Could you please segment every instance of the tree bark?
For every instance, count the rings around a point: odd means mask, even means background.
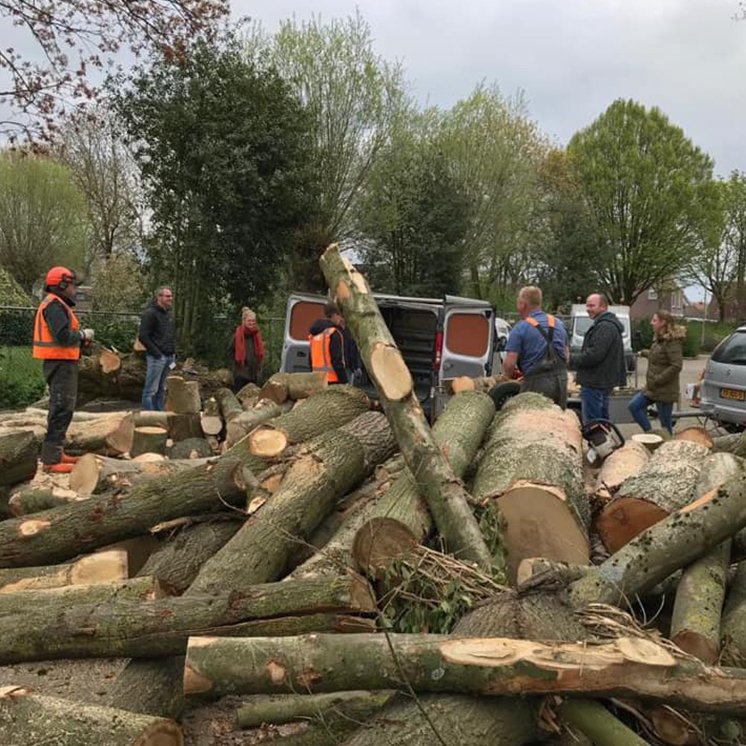
[[[192,460],[210,457],[214,455],[209,442],[203,437],[197,438],[189,438],[173,444],[170,453],[171,460],[182,459]]]
[[[116,456],[131,451],[134,432],[134,416],[130,413],[118,416],[105,416],[93,421],[74,423],[68,428],[66,450],[72,454],[99,453],[103,455]]]
[[[742,458],[746,457],[746,432],[718,436],[713,439],[713,452],[728,452],[733,454]]]
[[[172,411],[178,414],[199,414],[201,410],[201,403],[199,387],[199,382],[192,380],[188,381],[179,376],[172,375],[167,377],[166,384],[167,408]]]
[[[650,457],[650,452],[641,444],[633,440],[627,440],[623,447],[612,452],[604,461],[599,472],[597,480],[596,496],[606,500],[614,496],[626,479],[636,476],[646,465]]]
[[[356,564],[367,575],[380,577],[392,561],[426,539],[433,525],[427,507],[421,496],[417,481],[406,468],[370,510],[368,519],[363,523],[355,536],[352,551]],[[456,478],[461,478],[473,460],[486,431],[494,415],[494,404],[487,394],[472,391],[452,397],[433,427],[432,438],[447,458]]]
[[[307,373],[277,373],[270,377],[259,393],[259,398],[268,400],[281,404],[289,399],[294,400],[304,399],[319,393],[327,387],[327,376],[323,373],[315,372]]]
[[[313,531],[334,508],[335,501],[343,496],[395,450],[395,443],[385,418],[380,413],[366,412],[338,430],[329,431],[306,445],[285,474],[279,488],[259,511],[252,515],[236,535],[212,558],[206,562],[189,592],[209,592],[225,587],[226,578],[231,578],[232,587],[239,590],[247,584],[270,581],[280,577],[296,543],[307,541]],[[319,395],[309,400],[309,404],[323,396]]]
[[[235,635],[297,634],[301,631],[326,630],[330,631],[371,632],[370,623],[364,618],[358,623],[352,617],[370,615],[376,610],[371,587],[359,576],[350,573],[341,577],[277,583],[253,586],[247,592],[205,596],[195,595],[147,600],[134,597],[134,588],[147,589],[146,577],[128,581],[130,599],[120,589],[118,598],[106,585],[77,586],[51,591],[25,592],[1,596],[6,611],[0,616],[0,663],[7,664],[25,661],[116,656],[142,658],[184,655],[188,636],[196,634]]]
[[[127,555],[124,550],[111,550],[85,556],[70,564],[9,569],[0,570],[0,593],[12,593],[29,590],[43,590],[75,585],[85,585],[123,581],[129,577]]]
[[[711,451],[714,446],[714,442],[712,438],[705,428],[700,426],[692,426],[680,431],[674,435],[674,440],[681,441],[686,441],[696,443],[706,448]]]
[[[596,521],[596,528],[606,548],[613,553],[653,524],[661,520],[674,511],[680,509],[692,500],[693,490],[709,450],[701,445],[688,441],[671,440],[665,443],[654,453],[644,468],[635,476],[629,477],[618,490],[616,498],[603,508]]]
[[[363,276],[346,260],[342,258],[336,245],[330,245],[321,257],[320,264],[326,280],[342,309],[360,350],[366,369],[374,382],[400,449],[412,474],[416,475],[436,525],[450,552],[465,560],[477,562],[483,567],[490,567],[491,557],[469,503],[467,492],[455,476],[446,459],[433,438],[414,390],[412,378]]]
[[[194,413],[188,414],[181,414],[169,413],[168,424],[168,437],[175,443],[191,438],[201,438],[203,435],[202,427],[199,414]]]
[[[184,672],[185,695],[210,695],[308,692],[315,693],[360,689],[405,689],[409,684],[415,691],[468,693],[487,696],[565,694],[636,698],[682,706],[705,712],[740,713],[746,711],[746,671],[705,667],[700,661],[674,654],[670,649],[644,638],[630,637],[590,646],[583,643],[546,643],[506,638],[456,638],[438,635],[375,635],[348,636],[322,635],[276,638],[238,638],[194,637],[189,639]],[[354,666],[338,664],[344,660],[357,662]]]
[[[581,700],[565,699],[557,710],[565,722],[585,735],[597,746],[649,746],[647,742],[631,729],[625,725],[600,703],[592,700]]]
[[[18,431],[0,435],[0,486],[9,486],[32,479],[36,472],[39,449],[39,444],[33,433],[26,431]]]
[[[349,386],[334,386],[327,389],[320,394],[304,401],[300,406],[276,418],[271,423],[258,425],[248,436],[249,449],[252,454],[267,458],[274,458],[279,456],[290,446],[304,441],[317,434],[339,427],[368,409],[369,403],[366,395],[359,389]],[[333,399],[338,405],[332,411],[328,405]]]
[[[269,400],[261,400],[256,406],[251,409],[244,412],[230,422],[226,429],[226,441],[230,446],[244,437],[256,427],[265,422],[288,412],[289,412],[293,405],[291,401],[279,405]]]
[[[151,426],[142,426],[134,428],[133,438],[130,453],[133,457],[146,453],[153,453],[164,455],[166,451],[166,444],[168,437],[167,429]]]
[[[184,746],[181,728],[171,720],[136,714],[126,711],[35,694],[29,689],[18,686],[8,686],[0,689],[0,741],[6,746],[28,746],[33,743],[53,744],[57,746],[83,746],[97,744],[109,746]]]
[[[478,467],[472,490],[475,500],[487,505],[494,501],[505,524],[501,531],[501,541],[510,578],[514,580],[520,561],[531,556],[578,564],[589,563],[588,525],[590,521],[589,508],[583,481],[582,458],[582,441],[577,418],[573,412],[562,410],[541,394],[527,393],[512,398],[497,415]]]
[[[739,562],[735,577],[730,587],[723,612],[722,620],[721,639],[722,650],[721,657],[724,664],[746,668],[746,562]]]
[[[85,496],[114,490],[119,491],[127,490],[133,486],[172,475],[207,464],[207,460],[179,459],[141,462],[109,458],[92,454],[82,456],[74,466],[70,476],[70,486],[78,495]]]
[[[80,499],[78,495],[70,490],[58,487],[40,487],[36,484],[32,486],[22,487],[15,490],[8,499],[8,507],[12,516],[17,517],[28,515],[59,506],[64,505],[76,500]]]
[[[234,419],[239,415],[243,413],[244,410],[240,402],[230,388],[224,387],[215,391],[215,399],[217,400],[223,420],[227,423]]]

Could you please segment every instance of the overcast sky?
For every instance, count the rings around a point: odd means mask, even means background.
[[[295,15],[299,20],[319,13],[323,21],[352,14],[357,6],[371,27],[379,55],[403,63],[415,97],[422,102],[447,107],[468,95],[478,81],[496,82],[506,95],[523,89],[532,115],[544,131],[564,145],[575,131],[587,125],[617,97],[632,98],[648,106],[657,106],[697,144],[716,160],[716,173],[724,175],[734,169],[746,170],[746,91],[741,82],[746,70],[746,22],[732,19],[738,10],[738,0],[460,0],[361,0],[357,3],[340,0],[232,0],[234,16],[250,16],[272,32],[281,20]]]

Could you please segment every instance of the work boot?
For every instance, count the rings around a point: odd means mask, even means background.
[[[73,464],[73,465],[77,463],[80,457],[68,455],[63,451],[61,456],[60,463],[63,464]]]
[[[60,462],[55,464],[43,464],[43,471],[47,473],[64,474],[69,474],[73,468],[73,464],[69,463]]]

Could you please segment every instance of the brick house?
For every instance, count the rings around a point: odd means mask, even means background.
[[[682,288],[677,285],[673,285],[664,291],[653,288],[649,288],[641,293],[631,307],[630,314],[632,322],[650,318],[658,309],[668,310],[674,317],[683,318],[685,314],[685,309],[690,305]]]

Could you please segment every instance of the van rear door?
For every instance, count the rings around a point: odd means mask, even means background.
[[[494,310],[488,302],[453,296],[446,296],[443,309],[441,359],[438,374],[438,384],[444,380],[460,376],[478,377],[490,375],[492,370],[493,349],[495,337]]]
[[[281,358],[281,372],[307,372],[311,370],[308,336],[311,325],[317,320],[324,317],[324,305],[327,299],[322,296],[299,294],[291,294],[288,299],[285,324],[283,348]]]

